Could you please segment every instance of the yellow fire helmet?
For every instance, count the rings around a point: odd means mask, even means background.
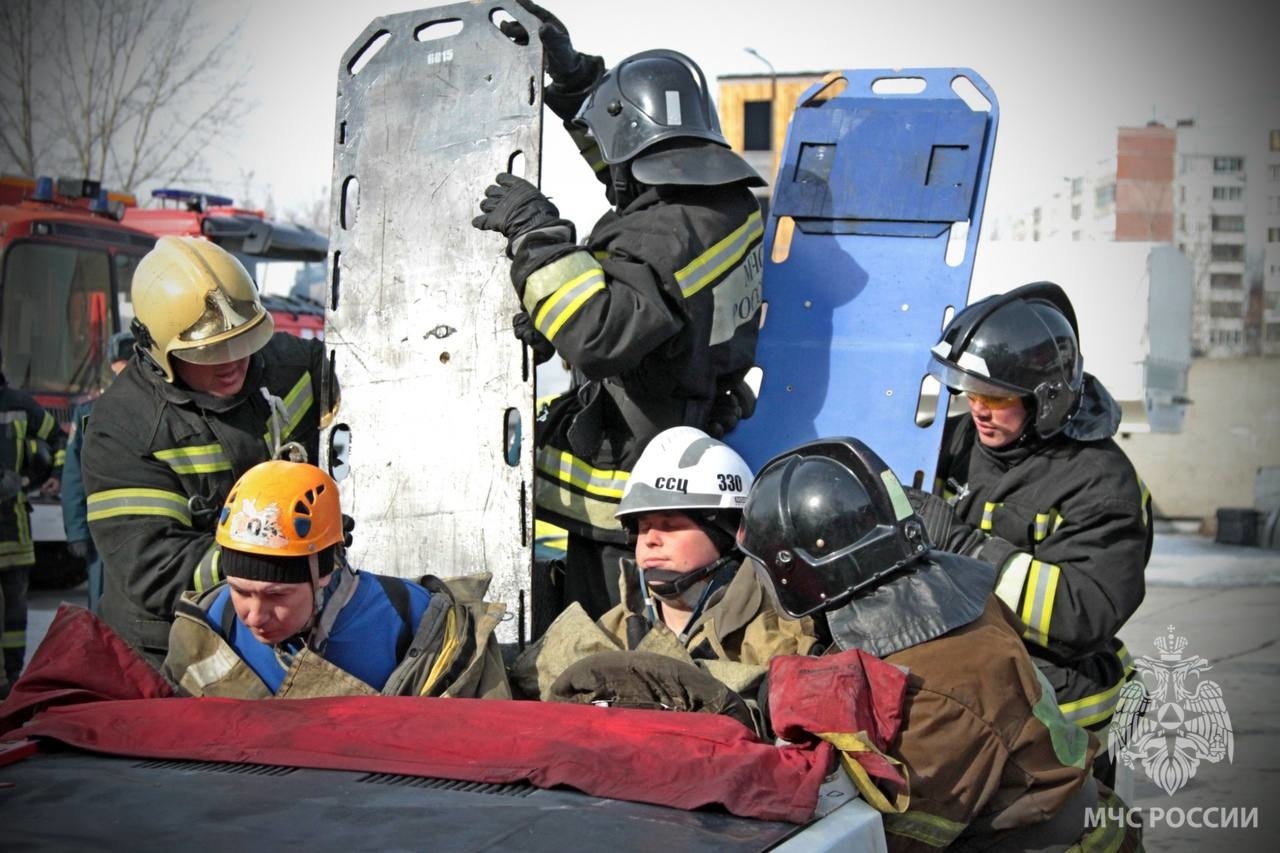
[[[166,236],[140,261],[133,276],[132,293],[139,342],[162,369],[168,382],[175,380],[171,357],[195,364],[221,364],[245,358],[262,348],[274,333],[274,322],[261,304],[255,283],[240,262],[227,251],[203,238]]]
[[[219,566],[227,576],[286,583],[304,583],[309,577],[308,558],[344,541],[338,487],[330,476],[312,464],[273,460],[258,464],[246,472],[233,487],[223,507],[215,533],[216,542],[223,548]],[[321,577],[333,567],[330,562],[320,572]]]

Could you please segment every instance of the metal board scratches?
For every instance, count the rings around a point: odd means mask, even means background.
[[[943,425],[937,409],[948,396],[929,394],[925,381],[930,349],[939,336],[948,308],[965,305],[980,226],[998,119],[998,104],[988,84],[968,68],[835,71],[802,95],[790,124],[774,190],[767,233],[764,291],[767,308],[756,356],[763,373],[757,411],[726,439],[757,469],[770,457],[804,441],[824,436],[853,435],[875,449],[905,483],[932,483]]]
[[[537,37],[519,45],[499,30],[498,21],[514,17],[536,34],[538,22],[514,2],[484,4],[464,3],[376,18],[343,55],[338,74],[326,340],[341,389],[341,405],[328,434],[330,464],[340,475],[344,509],[355,518],[352,564],[371,571],[399,576],[493,574],[490,598],[505,601],[512,612],[528,597],[532,548],[530,485],[532,481],[532,436],[533,370],[510,326],[519,306],[509,279],[509,264],[494,237],[469,225],[486,187],[498,172],[510,170],[539,182],[543,54]],[[510,621],[498,631],[504,642],[517,639]],[[343,446],[349,466],[334,463]]]

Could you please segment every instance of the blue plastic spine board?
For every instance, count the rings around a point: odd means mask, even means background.
[[[938,397],[931,425],[916,426],[930,348],[938,339],[947,310],[966,304],[998,121],[998,104],[989,85],[969,69],[845,70],[806,90],[793,115],[774,189],[765,246],[764,298],[768,306],[756,358],[764,373],[757,410],[727,438],[756,471],[769,457],[810,439],[840,435],[857,436],[879,453],[904,483],[932,483],[944,422],[937,408],[947,405],[945,389]],[[909,94],[880,94],[872,90],[878,80],[922,80],[924,88]],[[968,223],[961,258],[959,240],[946,261],[953,225]],[[969,82],[967,102],[953,86]],[[848,82],[843,91],[831,96],[841,77]]]

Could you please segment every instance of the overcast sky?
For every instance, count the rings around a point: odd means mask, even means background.
[[[849,68],[970,67],[987,80],[998,97],[1001,114],[987,216],[1024,208],[1026,201],[1113,151],[1116,126],[1195,116],[1202,124],[1280,127],[1279,3],[1250,0],[893,0],[789,0],[785,2],[714,0],[562,0],[547,5],[563,19],[581,50],[602,54],[609,65],[632,53],[654,47],[671,47],[693,56],[712,80],[719,74],[768,73],[764,65],[743,49],[752,46],[781,73]],[[216,27],[244,20],[244,60],[252,66],[248,96],[256,102],[237,145],[214,156],[210,163],[219,188],[236,195],[243,185],[240,172],[253,171],[256,194],[265,199],[268,189],[278,211],[301,208],[330,184],[337,70],[341,54],[376,16],[426,8],[421,2],[350,2],[346,0],[232,0],[207,9]],[[586,227],[605,204],[552,123],[544,141],[544,186],[568,215]]]

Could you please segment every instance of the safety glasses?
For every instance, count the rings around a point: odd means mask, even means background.
[[[1019,403],[1021,397],[1015,396],[994,396],[982,394],[970,391],[962,392],[966,398],[980,403],[990,410],[1000,410],[1012,407]]]

